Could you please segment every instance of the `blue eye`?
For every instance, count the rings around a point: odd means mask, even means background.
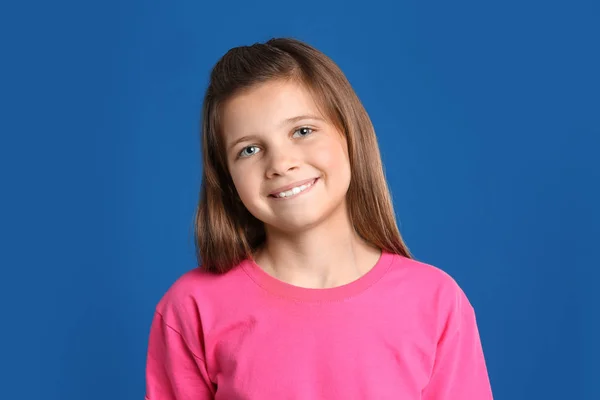
[[[261,150],[256,146],[249,146],[245,148],[239,153],[240,158],[241,157],[248,157],[253,155],[259,152]],[[247,152],[247,150],[251,150],[249,149],[254,149],[254,151]]]
[[[312,134],[313,130],[312,128],[306,127],[301,127],[295,131],[293,136],[296,136],[297,133],[300,133],[300,137],[308,136],[308,135]]]

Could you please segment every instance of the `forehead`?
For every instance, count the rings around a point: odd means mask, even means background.
[[[222,130],[226,141],[233,140],[237,137],[245,134],[266,132],[276,129],[282,121],[302,115],[314,115],[323,117],[309,90],[299,83],[292,81],[270,81],[245,90],[235,95],[224,104],[222,110]]]

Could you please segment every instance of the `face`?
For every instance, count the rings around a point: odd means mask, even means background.
[[[346,213],[346,196],[351,176],[346,142],[342,134],[320,112],[310,94],[301,84],[289,81],[271,81],[257,86],[235,96],[224,105],[222,125],[228,165],[235,187],[245,207],[258,219],[265,223],[267,233],[272,229],[287,232],[295,232],[309,229],[327,221],[338,213]]]

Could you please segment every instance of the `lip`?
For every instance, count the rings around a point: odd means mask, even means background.
[[[319,178],[317,176],[316,178],[312,178],[295,182],[285,186],[280,187],[268,194],[271,196],[277,197],[279,193],[287,191],[295,187],[301,186],[312,182],[316,182]]]

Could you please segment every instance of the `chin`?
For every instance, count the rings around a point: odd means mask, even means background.
[[[319,224],[324,218],[319,218],[319,215],[312,213],[299,213],[295,215],[290,215],[264,220],[266,225],[276,230],[288,233],[301,232],[305,231]]]
[[[304,232],[323,223],[332,218],[336,219],[337,212],[343,212],[346,198],[344,193],[336,193],[335,195],[327,197],[323,196],[315,196],[308,202],[290,203],[289,208],[276,206],[262,201],[251,204],[247,208],[256,218],[264,223],[266,227],[285,233]]]
[[[275,230],[287,233],[298,233],[305,232],[324,223],[333,218],[339,209],[341,205],[328,204],[324,207],[322,206],[303,210],[296,213],[288,213],[284,215],[269,215],[269,218],[261,219],[268,226]]]

